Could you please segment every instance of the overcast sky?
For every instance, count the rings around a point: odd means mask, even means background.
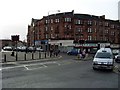
[[[70,12],[73,10],[76,12],[74,13],[90,14],[99,16],[104,15],[105,15],[107,19],[119,20],[118,19],[118,1],[120,1],[120,0],[1,0],[0,3],[0,39],[11,39],[11,35],[20,35],[20,40],[22,40],[26,39],[28,23],[29,25],[31,22],[31,18],[41,19],[43,16],[47,16],[49,11],[50,14],[54,14],[56,10],[60,10],[62,12]]]

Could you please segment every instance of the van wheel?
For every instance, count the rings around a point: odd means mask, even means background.
[[[113,67],[112,69],[109,70],[112,71],[113,71]]]
[[[93,69],[93,70],[97,70],[94,66]]]

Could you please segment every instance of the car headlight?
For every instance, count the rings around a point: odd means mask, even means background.
[[[98,61],[93,61],[93,64],[98,64]]]

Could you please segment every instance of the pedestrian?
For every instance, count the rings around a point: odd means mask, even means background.
[[[25,52],[27,53],[28,52],[28,48],[26,46]]]
[[[85,58],[86,55],[85,48],[82,52],[82,58]]]
[[[55,53],[57,57],[59,55],[60,51],[59,49],[56,49]]]
[[[52,47],[51,49],[50,47],[50,57],[52,57],[53,51]]]
[[[55,52],[55,56],[58,56],[58,52],[56,48]]]
[[[79,54],[80,60],[82,57],[82,52],[83,51],[79,50]]]

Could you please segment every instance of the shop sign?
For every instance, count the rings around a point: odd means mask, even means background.
[[[97,47],[99,45],[95,44],[81,44],[77,46],[79,46],[90,47]]]

